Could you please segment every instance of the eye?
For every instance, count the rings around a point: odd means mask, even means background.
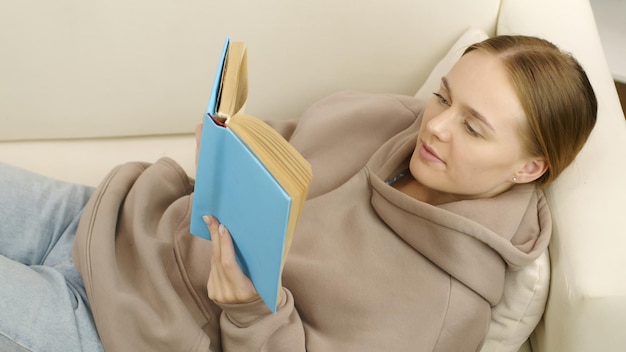
[[[441,94],[439,93],[433,92],[434,96],[436,96],[441,104],[449,107],[451,105],[450,101]]]
[[[480,133],[479,133],[471,126],[467,120],[464,120],[463,123],[467,132],[472,136],[475,137],[481,137]]]

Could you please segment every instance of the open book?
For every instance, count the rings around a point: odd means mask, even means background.
[[[246,275],[250,278],[259,294],[272,312],[276,312],[281,284],[282,270],[308,190],[312,176],[310,165],[282,136],[258,118],[243,113],[248,94],[247,51],[244,42],[231,42],[227,38],[203,122],[202,137],[200,145],[191,217],[191,233],[210,240],[210,233],[202,218],[205,215],[213,215],[229,229],[233,239],[238,262]]]

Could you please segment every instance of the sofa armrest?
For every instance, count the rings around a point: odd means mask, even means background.
[[[550,40],[575,56],[588,73],[599,103],[598,120],[588,142],[576,160],[548,190],[547,195],[553,215],[554,232],[550,247],[552,273],[549,299],[543,321],[536,330],[532,339],[533,351],[622,351],[626,345],[626,336],[621,330],[626,324],[626,282],[622,273],[626,263],[626,232],[623,221],[626,186],[622,176],[626,173],[626,124],[602,48],[590,4],[587,0],[535,0],[523,1],[507,0],[502,3],[497,33],[537,35]]]

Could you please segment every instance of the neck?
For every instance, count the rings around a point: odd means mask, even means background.
[[[433,205],[438,205],[455,201],[460,200],[460,198],[452,194],[437,191],[427,187],[418,182],[410,173],[408,173],[398,180],[391,186],[411,197],[423,202]]]

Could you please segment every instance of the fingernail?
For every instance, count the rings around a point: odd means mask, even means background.
[[[226,230],[223,224],[220,224],[219,227],[219,231],[220,235],[225,235]]]
[[[207,215],[205,215],[204,214],[203,219],[207,225],[211,226],[213,221],[212,219],[213,218]]]

